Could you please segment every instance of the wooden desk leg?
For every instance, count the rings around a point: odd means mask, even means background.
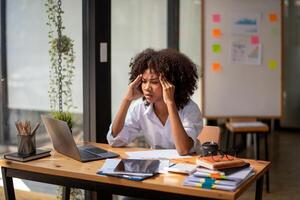
[[[63,186],[62,195],[62,199],[65,200],[69,200],[70,198],[70,192],[71,188],[67,186]]]
[[[255,198],[256,200],[260,200],[262,199],[263,187],[263,179],[264,181],[263,177],[265,176],[263,176],[259,178],[256,183],[256,189]]]
[[[259,157],[260,151],[259,153],[260,149],[259,138],[259,133],[257,133],[255,134],[256,140],[256,152],[255,159],[258,160],[259,160],[259,159],[260,155]]]
[[[7,174],[7,168],[2,167],[1,169],[2,173],[3,184],[4,188],[5,198],[7,200],[15,200],[15,194],[14,190],[13,181],[12,177],[8,177]]]
[[[269,161],[269,157],[268,144],[268,133],[265,133],[265,158],[268,162]],[[269,169],[266,173],[265,178],[266,176],[266,190],[269,194],[270,191],[270,187],[269,174]]]
[[[95,192],[97,193],[96,196],[97,198],[95,199],[100,200],[112,200],[113,198],[112,193],[108,191],[98,191],[100,192]]]

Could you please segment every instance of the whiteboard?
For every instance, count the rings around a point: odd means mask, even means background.
[[[207,0],[202,1],[202,68],[203,77],[202,82],[202,109],[204,117],[208,118],[231,117],[246,117],[279,118],[282,114],[282,4],[281,0]]]

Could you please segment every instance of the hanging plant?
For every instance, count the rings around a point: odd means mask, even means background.
[[[49,29],[48,35],[50,48],[49,51],[50,58],[49,77],[50,80],[48,93],[50,102],[50,106],[53,117],[57,119],[62,120],[67,122],[70,129],[72,132],[72,116],[70,112],[69,112],[71,108],[76,108],[73,106],[72,93],[72,86],[74,75],[75,68],[74,63],[75,59],[74,46],[74,41],[69,37],[63,34],[63,32],[65,29],[62,22],[62,14],[64,13],[61,8],[61,0],[48,0],[45,4],[46,10],[48,17],[48,21],[46,24],[48,25]],[[83,199],[83,193],[81,189],[71,188],[70,197],[71,200],[76,200]],[[58,190],[57,199],[61,199],[62,195],[62,187],[59,187]]]
[[[52,0],[47,0],[47,3],[45,4],[48,17],[48,21],[46,24],[48,25],[49,29],[48,35],[50,47],[49,52],[50,57],[49,78],[49,88],[48,92],[50,103],[50,107],[54,117],[63,120],[64,118],[72,120],[72,116],[69,112],[71,108],[74,108],[73,104],[72,93],[72,87],[74,75],[75,68],[74,63],[75,59],[74,46],[74,41],[69,37],[63,34],[65,27],[62,22],[62,14],[64,13],[61,8],[61,0],[56,1]],[[71,120],[69,124],[71,130],[72,126]]]

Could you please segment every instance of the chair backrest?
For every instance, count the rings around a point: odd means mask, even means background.
[[[202,129],[201,133],[199,134],[198,139],[200,142],[202,144],[206,142],[210,142],[212,141],[216,142],[220,147],[220,137],[221,131],[219,127],[217,126],[204,126]]]

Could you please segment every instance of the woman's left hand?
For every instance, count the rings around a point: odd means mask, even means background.
[[[161,74],[160,73],[159,79],[163,89],[163,97],[164,101],[167,105],[169,103],[173,103],[175,102],[174,97],[175,90],[175,86],[166,80],[166,78]]]

